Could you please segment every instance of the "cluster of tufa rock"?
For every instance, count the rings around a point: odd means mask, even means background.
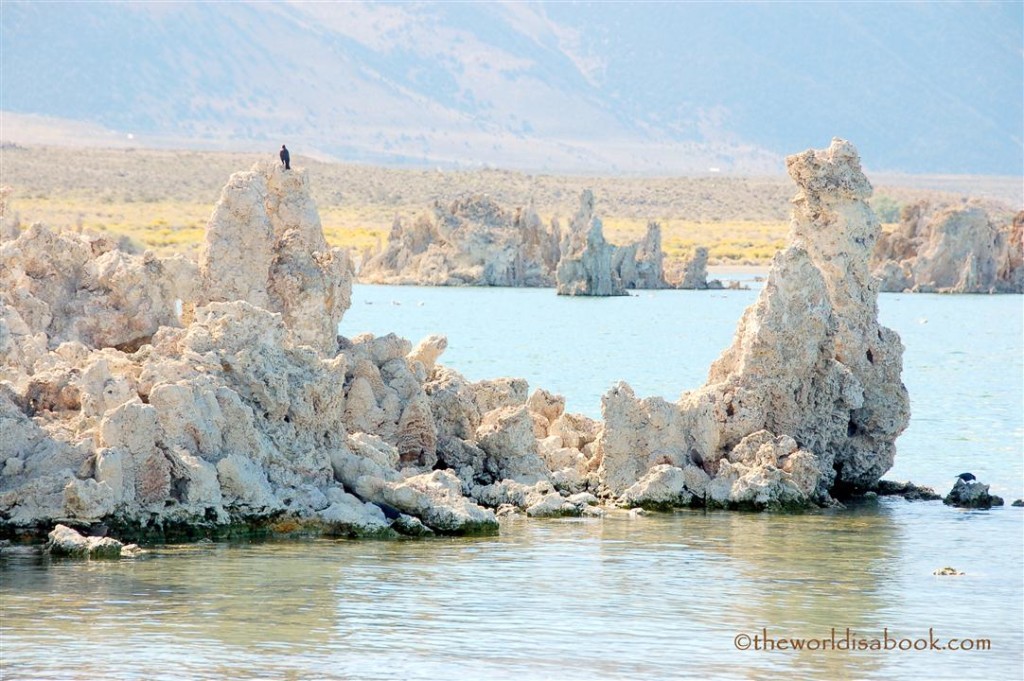
[[[566,412],[564,399],[510,378],[472,382],[437,362],[448,341],[431,335],[416,346],[394,335],[340,337],[335,329],[350,301],[351,266],[346,253],[326,247],[305,172],[262,163],[232,176],[212,214],[199,263],[117,253],[101,240],[34,227],[0,246],[4,264],[0,322],[0,534],[45,534],[57,522],[82,529],[102,522],[119,536],[194,537],[239,527],[247,531],[279,527],[344,536],[496,532],[498,516],[521,511],[534,516],[602,513],[598,506],[774,508],[829,503],[836,492],[870,487],[892,465],[895,439],[908,422],[908,400],[900,378],[901,346],[897,335],[877,323],[877,290],[867,262],[880,226],[865,201],[871,191],[852,145],[837,139],[827,151],[808,151],[787,160],[797,185],[790,247],[778,255],[759,301],[745,313],[733,344],[712,367],[707,384],[671,404],[659,398],[638,399],[621,383],[602,398],[603,422]],[[579,264],[595,281],[614,282],[624,268],[589,270],[584,256]],[[453,233],[478,209],[466,204],[447,213]],[[505,224],[506,214],[489,208],[473,219]],[[586,200],[576,223],[594,231]]]
[[[581,195],[580,207],[564,235],[556,219],[546,227],[531,205],[507,211],[485,195],[472,195],[445,205],[436,202],[430,214],[421,215],[411,226],[396,218],[385,247],[364,252],[358,278],[364,283],[463,286],[556,287],[560,295],[614,296],[626,294],[627,289],[722,288],[719,282],[707,282],[707,249],[698,249],[693,260],[685,262],[683,278],[674,287],[665,280],[660,225],[651,222],[643,239],[627,246],[615,246],[604,240],[601,221],[594,214],[594,195],[588,190]]]
[[[829,503],[831,493],[870,488],[893,463],[896,438],[909,422],[909,400],[900,377],[902,346],[897,335],[877,322],[877,283],[868,271],[868,260],[881,226],[866,201],[872,191],[852,144],[836,139],[826,151],[810,151],[787,158],[788,171],[800,189],[794,203],[789,247],[776,255],[769,278],[756,303],[745,312],[732,345],[712,366],[705,387],[684,394],[676,405],[659,398],[637,399],[625,383],[615,387],[602,398],[604,425],[599,441],[600,479],[609,491],[641,505],[656,487],[658,503],[674,494],[707,506],[765,508]]]
[[[872,259],[874,275],[882,280],[882,291],[897,292],[980,293],[1024,293],[1024,211],[1018,213],[1009,225],[997,227],[983,208],[975,204],[938,207],[925,201],[903,208],[897,230],[881,235]]]
[[[467,285],[490,286],[544,287],[553,285],[552,272],[559,258],[559,230],[556,223],[546,228],[531,206],[506,211],[487,196],[473,195],[453,202],[449,205],[435,204],[431,215],[424,215],[408,226],[396,217],[385,248],[376,253],[364,253],[359,280],[370,283],[452,286]]]

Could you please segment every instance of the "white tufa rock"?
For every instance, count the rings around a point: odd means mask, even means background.
[[[801,190],[795,199],[789,247],[776,256],[769,278],[757,302],[744,314],[731,347],[712,365],[706,386],[685,394],[675,406],[659,398],[637,400],[628,386],[619,385],[602,398],[604,425],[600,440],[601,481],[610,494],[621,495],[656,464],[698,465],[714,478],[708,496],[728,505],[764,507],[827,501],[830,490],[872,486],[893,463],[895,439],[909,420],[909,400],[900,376],[902,348],[897,334],[878,324],[876,284],[867,267],[880,226],[866,201],[872,191],[852,145],[836,138],[828,150],[807,152],[787,158],[787,167]],[[734,449],[760,430],[770,437],[786,436],[804,452],[792,462],[749,461]]]
[[[351,302],[352,267],[347,251],[329,247],[324,238],[315,203],[310,195],[308,173],[300,169],[286,172],[276,163],[260,161],[250,171],[235,173],[224,188],[208,224],[205,243],[199,257],[200,285],[196,302],[201,305],[211,302],[242,300],[261,308],[280,313],[288,327],[300,341],[331,357],[337,350],[337,326]]]
[[[901,291],[956,293],[1024,293],[1024,252],[1022,248],[1022,231],[1024,227],[1024,212],[1018,213],[1012,222],[999,229],[981,206],[972,204],[941,207],[935,207],[925,201],[904,208],[899,226],[894,232],[881,234],[872,259],[874,275],[882,280],[882,291]]]
[[[448,205],[435,203],[430,214],[425,214],[408,226],[396,217],[385,247],[378,252],[365,254],[359,274],[360,280],[367,283],[410,284],[441,286],[471,285],[476,286],[550,286],[553,282],[553,270],[559,256],[559,232],[556,224],[545,228],[531,205],[511,210],[504,209],[486,195],[472,195],[454,201]]]

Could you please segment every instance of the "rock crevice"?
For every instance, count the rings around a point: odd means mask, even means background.
[[[512,377],[472,382],[438,362],[448,340],[432,335],[417,345],[393,335],[340,337],[335,329],[350,301],[351,271],[346,253],[327,248],[304,173],[265,163],[231,177],[212,215],[199,267],[114,252],[90,238],[33,228],[2,246],[5,284],[0,298],[0,529],[6,534],[48,532],[58,521],[83,530],[102,521],[136,536],[168,536],[172,528],[187,528],[187,537],[231,527],[300,529],[342,536],[495,532],[498,516],[521,511],[531,516],[599,514],[598,501],[632,507],[716,506],[732,508],[785,508],[830,503],[834,494],[871,487],[892,464],[896,437],[906,427],[910,408],[900,376],[902,347],[896,334],[877,323],[877,285],[867,266],[880,227],[866,201],[871,191],[852,144],[836,139],[828,149],[791,156],[786,164],[800,191],[794,201],[790,246],[778,255],[759,299],[742,315],[734,342],[711,367],[706,384],[671,403],[660,398],[638,399],[626,383],[615,386],[602,398],[602,422],[565,412],[565,400]],[[662,276],[656,256],[658,233],[652,226],[642,248],[617,251],[602,238],[591,197],[586,194],[562,245],[563,261],[591,291],[621,292],[625,278],[655,282]],[[469,202],[437,216],[453,234],[471,220],[510,230],[517,221],[486,202]],[[88,285],[102,272],[114,272],[106,287]],[[85,310],[106,320],[98,326],[81,323]],[[553,242],[540,239],[535,252],[542,261]],[[182,320],[172,313],[177,299],[185,301]]]

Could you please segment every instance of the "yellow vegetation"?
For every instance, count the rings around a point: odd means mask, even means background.
[[[765,264],[785,242],[792,184],[787,177],[583,177],[538,175],[496,170],[461,171],[407,170],[322,162],[293,156],[293,164],[307,168],[327,240],[331,245],[352,248],[357,252],[385,241],[396,215],[409,222],[437,201],[445,203],[465,194],[483,193],[509,209],[531,202],[545,223],[556,217],[564,229],[577,208],[580,191],[592,188],[608,240],[619,245],[642,238],[650,219],[662,225],[663,247],[669,261],[687,258],[697,246],[708,246],[711,264]],[[4,150],[4,181],[14,189],[8,200],[8,217],[26,225],[39,221],[55,227],[82,228],[115,234],[162,254],[195,251],[203,239],[205,226],[222,187],[232,172],[250,167],[260,156],[253,154],[132,149],[16,148]],[[878,201],[892,208],[923,198],[949,198],[920,189],[886,187],[875,191]]]

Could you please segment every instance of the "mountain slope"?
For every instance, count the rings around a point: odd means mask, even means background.
[[[206,3],[168,4],[30,3],[5,0],[0,6],[2,111],[62,118],[132,134],[136,143],[264,148],[287,142],[292,149],[352,160],[395,163],[505,166],[546,170],[657,172],[723,171],[778,172],[781,155],[843,135],[856,142],[875,168],[909,172],[1020,174],[1022,162],[1022,6],[1018,3],[964,4],[832,4],[576,3],[508,4]],[[17,117],[9,116],[3,138],[16,141]]]

